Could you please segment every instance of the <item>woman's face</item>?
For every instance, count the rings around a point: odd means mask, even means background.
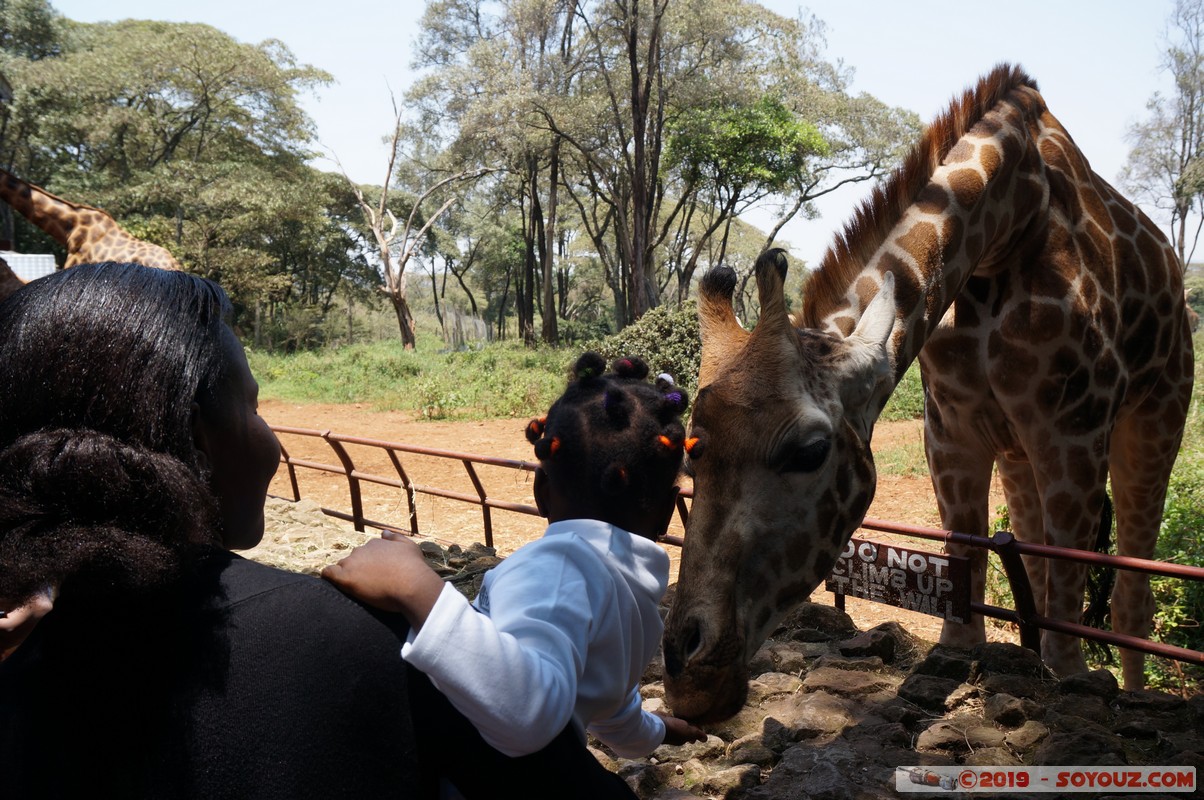
[[[248,549],[258,544],[264,533],[264,504],[269,483],[279,465],[280,447],[276,436],[257,412],[258,386],[251,373],[241,345],[228,327],[222,326],[222,345],[226,360],[224,376],[207,408],[198,406],[195,412],[194,431],[197,447],[208,460],[211,470],[210,485],[218,501],[223,526],[222,542],[229,549]]]

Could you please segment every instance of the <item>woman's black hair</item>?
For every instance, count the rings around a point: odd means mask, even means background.
[[[611,372],[606,374],[604,358],[588,351],[574,364],[572,381],[544,418],[531,421],[525,430],[552,488],[566,496],[600,500],[623,516],[652,511],[676,481],[687,443],[681,418],[689,399],[665,374],[648,383],[648,366],[639,358],[620,358],[613,363]]]
[[[230,301],[216,284],[195,275],[108,262],[78,266],[32,282],[0,304],[0,599],[19,603],[46,586],[59,586],[62,599],[161,588],[174,579],[196,545],[220,545],[215,502],[193,438],[193,402],[203,407],[212,401],[226,369],[221,330],[230,316]]]

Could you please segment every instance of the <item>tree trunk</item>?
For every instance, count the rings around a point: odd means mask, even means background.
[[[402,342],[404,350],[413,350],[416,344],[415,331],[415,325],[405,294],[391,292],[389,296],[394,307],[398,322]]]
[[[542,266],[543,304],[542,338],[545,343],[554,344],[558,343],[557,311],[555,303],[554,260],[558,193],[559,157],[561,140],[558,135],[554,140],[550,157],[548,207],[544,229],[544,242]]]

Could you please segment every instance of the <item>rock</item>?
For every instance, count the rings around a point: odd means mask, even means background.
[[[796,675],[800,674],[808,668],[811,658],[829,651],[827,645],[820,646],[817,653],[814,646],[796,642],[770,642],[763,649],[768,661],[772,666],[772,671]]]
[[[824,655],[816,659],[810,668],[814,669],[831,668],[864,672],[881,672],[885,666],[883,660],[878,656],[866,657],[852,657],[844,655]]]
[[[967,717],[953,720],[938,720],[921,733],[916,743],[917,750],[936,750],[957,753],[972,752],[983,747],[1002,747],[1006,744],[1004,734],[996,729],[982,723],[982,721]]]
[[[822,691],[846,697],[855,697],[864,696],[884,689],[896,687],[900,681],[892,676],[846,670],[833,667],[825,667],[809,671],[803,681],[803,688],[810,692]]]
[[[697,783],[693,788],[702,794],[708,796],[728,797],[737,792],[755,787],[760,783],[761,771],[758,765],[751,763],[746,763],[737,766],[713,772]]]
[[[965,706],[972,701],[977,700],[981,694],[979,688],[969,684],[960,684],[954,691],[947,696],[944,707],[946,711],[954,711]]]
[[[1037,653],[1019,646],[1001,642],[988,642],[974,646],[970,653],[974,660],[973,674],[982,676],[1002,674],[1052,680],[1052,674],[1045,666]]]
[[[1035,751],[1032,761],[1033,765],[1057,765],[1110,766],[1126,764],[1123,742],[1115,736],[1091,731],[1055,732],[1045,739]]]
[[[786,633],[792,638],[800,638],[793,634],[802,630],[816,632],[827,640],[847,638],[857,632],[857,627],[846,613],[827,605],[805,602],[788,614],[778,626],[778,633]],[[819,639],[803,639],[803,641],[816,641]]]
[[[1010,728],[1014,728],[1020,726],[1040,712],[1040,707],[1034,702],[1014,697],[1007,694],[998,694],[987,697],[983,705],[983,711],[985,719]]]
[[[1019,697],[1033,699],[1041,697],[1045,691],[1045,687],[1038,681],[1029,676],[1014,674],[992,674],[984,676],[980,676],[975,682],[983,693],[988,694],[1004,693]]]
[[[842,655],[850,657],[874,657],[883,662],[889,663],[893,661],[896,647],[896,641],[886,630],[874,629],[859,634],[849,639],[840,642],[835,646]]]
[[[652,758],[661,763],[683,763],[691,760],[708,759],[715,759],[724,755],[727,746],[722,739],[711,734],[705,741],[688,743],[680,746],[663,744],[653,752]]]
[[[1026,753],[1031,750],[1040,742],[1049,736],[1050,732],[1049,728],[1040,722],[1030,720],[1023,723],[1020,727],[1005,734],[1005,743],[1016,752]]]
[[[848,701],[825,693],[812,693],[779,699],[766,705],[765,712],[780,725],[786,739],[791,742],[805,739],[828,738],[839,734],[856,721]],[[774,746],[767,740],[769,746]]]
[[[1058,682],[1057,691],[1062,694],[1073,695],[1090,695],[1097,696],[1109,701],[1116,697],[1120,690],[1117,680],[1111,672],[1105,669],[1098,669],[1090,672],[1067,676]]]
[[[766,800],[853,800],[857,797],[857,784],[851,779],[856,772],[857,760],[855,752],[848,747],[834,746],[819,748],[803,745],[789,748],[762,786],[750,791],[745,797]]]
[[[761,675],[749,682],[749,704],[758,705],[762,700],[782,694],[792,694],[798,691],[802,685],[802,680],[794,675],[777,672],[769,672]]]
[[[934,711],[943,711],[947,700],[961,685],[955,680],[934,675],[918,674],[912,674],[904,680],[898,689],[898,696],[922,708]]]
[[[1048,706],[1048,710],[1056,714],[1079,717],[1107,727],[1112,722],[1113,712],[1103,697],[1096,695],[1066,695],[1058,698]]]
[[[985,747],[969,753],[962,759],[962,763],[968,766],[1021,766],[1024,762],[1015,756],[1005,747]]]
[[[750,734],[731,743],[728,747],[725,754],[725,761],[730,764],[737,765],[751,764],[761,767],[769,767],[778,760],[778,753],[765,744],[762,734]]]
[[[937,645],[928,654],[924,659],[913,667],[912,674],[923,674],[952,679],[959,683],[969,680],[973,662],[968,650]]]
[[[1113,704],[1119,711],[1150,712],[1174,712],[1183,707],[1183,701],[1179,698],[1169,694],[1148,690],[1120,692],[1115,698]]]

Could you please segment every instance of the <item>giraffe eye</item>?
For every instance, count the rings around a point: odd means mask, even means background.
[[[831,448],[831,441],[826,438],[820,438],[791,450],[786,454],[779,471],[786,473],[807,473],[816,471],[824,463]]]

